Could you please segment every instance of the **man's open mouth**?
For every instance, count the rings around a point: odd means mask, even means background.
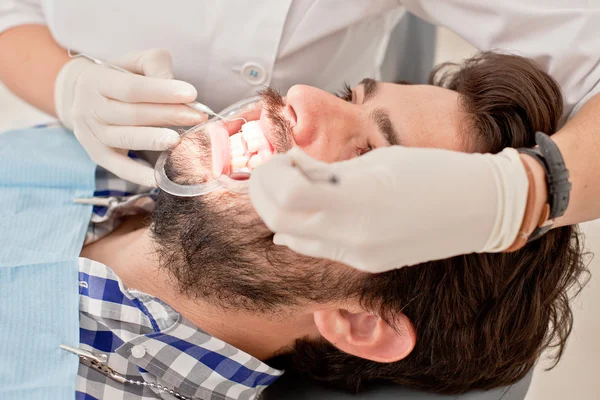
[[[273,147],[263,132],[260,125],[260,121],[250,121],[241,126],[241,131],[229,137],[229,142],[231,153],[231,170],[236,171],[245,169],[252,170],[272,157],[274,152]]]
[[[277,94],[271,94],[271,97],[275,96],[276,100],[272,100],[268,97],[264,99],[259,119],[249,121],[241,125],[240,131],[230,136],[227,131],[218,125],[208,127],[207,130],[211,138],[213,176],[218,177],[222,174],[230,175],[236,172],[250,172],[255,168],[269,160],[276,153],[285,152],[294,147],[293,128],[296,124],[297,118],[294,108],[285,103],[282,97]]]

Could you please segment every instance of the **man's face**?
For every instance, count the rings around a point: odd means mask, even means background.
[[[159,200],[154,217],[154,235],[161,246],[163,263],[174,274],[184,294],[218,302],[222,306],[247,309],[254,312],[280,310],[284,306],[300,306],[307,303],[328,303],[355,297],[360,291],[360,273],[340,264],[299,255],[272,243],[272,235],[252,208],[248,196],[218,190],[207,195],[194,198],[178,198],[165,194]],[[330,162],[350,159],[374,148],[398,144],[409,146],[463,149],[467,147],[460,133],[466,116],[458,105],[458,95],[449,90],[423,85],[398,85],[365,80],[341,98],[308,86],[293,86],[284,99],[272,90],[265,91],[260,123],[265,136],[276,151],[286,151],[292,146],[298,146],[313,157]],[[184,185],[203,182],[211,172],[209,142],[201,130],[183,137],[180,144],[171,150],[165,169],[171,179]]]
[[[272,90],[265,91],[266,107],[261,116],[261,127],[267,139],[272,142],[276,151],[287,151],[290,143],[317,159],[328,162],[346,160],[360,155],[372,149],[393,145],[400,145],[412,147],[432,147],[456,150],[466,150],[470,147],[461,132],[465,129],[466,114],[459,106],[459,98],[457,92],[430,85],[408,85],[377,82],[371,79],[366,79],[353,89],[346,88],[339,97],[309,86],[298,85],[291,88],[284,99]]]

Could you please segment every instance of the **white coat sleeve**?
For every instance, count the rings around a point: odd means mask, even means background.
[[[41,4],[41,0],[0,0],[0,33],[17,26],[28,24],[45,24],[45,20]]]
[[[562,89],[565,102],[565,116],[573,116],[584,103],[600,91],[600,0],[399,0],[409,11],[426,20],[439,26],[443,26],[456,33],[480,50],[500,50],[532,58],[543,68],[558,81]]]

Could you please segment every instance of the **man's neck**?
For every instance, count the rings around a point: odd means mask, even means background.
[[[112,269],[129,289],[135,289],[159,298],[207,333],[261,360],[270,358],[283,348],[293,345],[294,339],[304,336],[313,336],[317,334],[311,312],[295,314],[293,318],[273,318],[260,314],[253,314],[246,311],[224,310],[201,300],[193,300],[180,294],[175,285],[169,278],[167,271],[160,267],[156,254],[156,244],[149,233],[149,228],[134,229],[140,225],[129,223],[122,226],[110,235],[97,242],[85,247],[81,252],[81,256],[103,263]]]

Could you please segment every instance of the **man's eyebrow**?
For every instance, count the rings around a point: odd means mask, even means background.
[[[389,117],[388,113],[385,109],[381,108],[377,108],[372,111],[370,115],[373,120],[383,134],[385,138],[389,145],[401,145],[398,135],[393,126]]]
[[[397,133],[392,124],[387,111],[382,108],[376,108],[371,112],[370,116],[384,136],[389,145],[399,145],[401,144]],[[364,91],[363,103],[365,103],[376,95],[379,89],[378,81],[370,78],[364,78],[358,85],[363,85]]]
[[[374,96],[377,92],[379,88],[378,82],[376,80],[369,78],[364,78],[359,84],[359,85],[363,85],[364,89],[364,96],[363,103],[367,101]]]

